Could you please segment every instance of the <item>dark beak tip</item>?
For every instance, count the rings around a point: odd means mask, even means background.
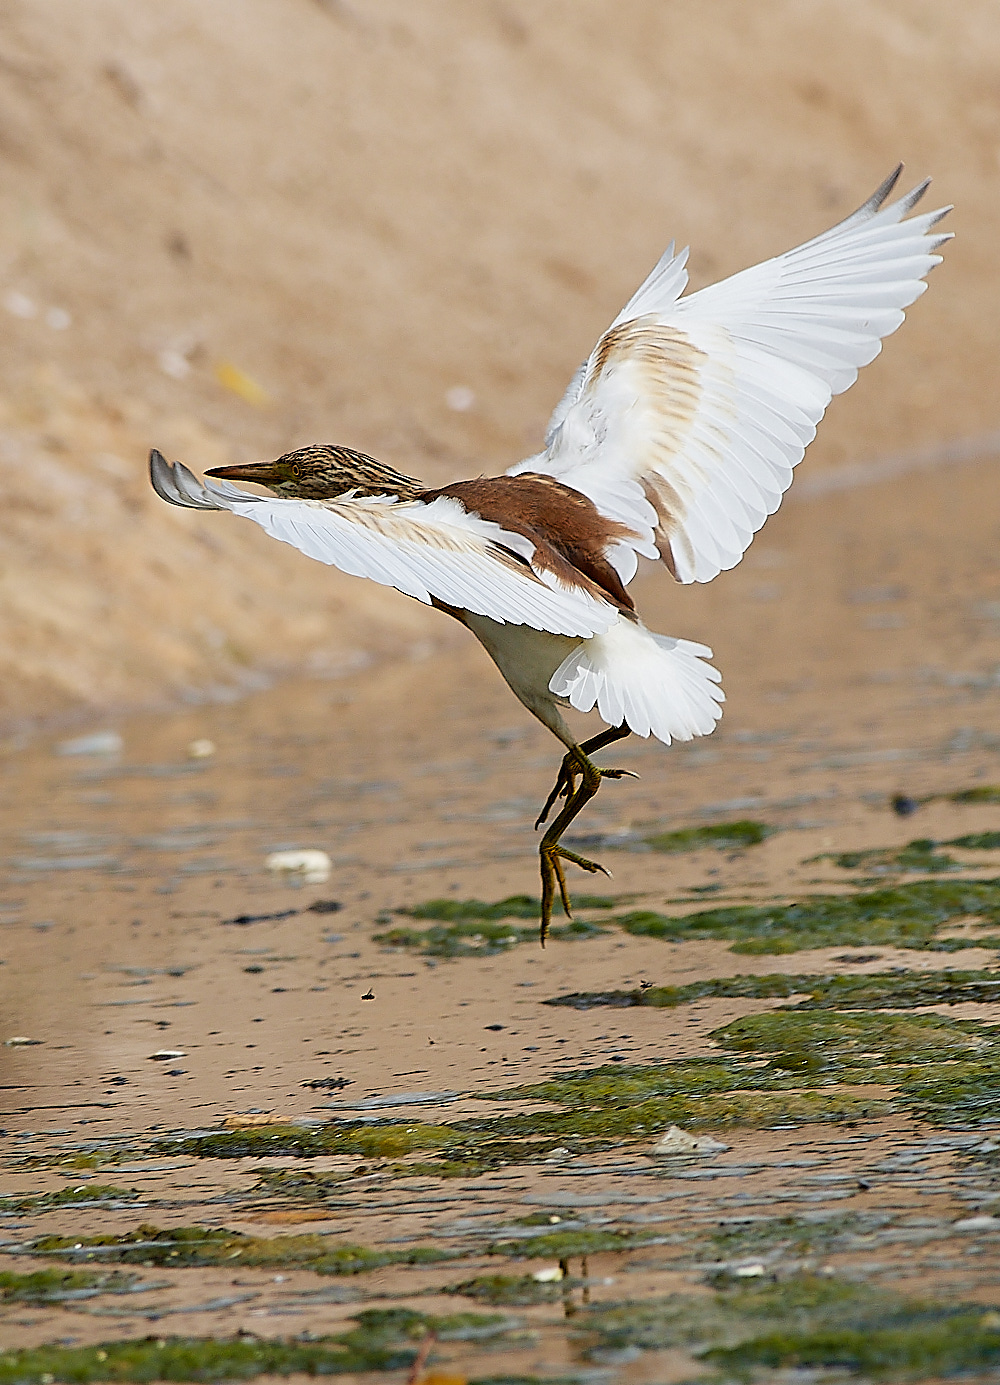
[[[255,482],[259,484],[268,485],[270,468],[268,463],[261,462],[243,465],[229,465],[207,469],[204,474],[208,476],[223,479]]]

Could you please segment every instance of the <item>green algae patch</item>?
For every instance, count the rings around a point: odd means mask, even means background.
[[[418,1177],[433,1177],[447,1179],[476,1177],[496,1169],[541,1162],[565,1142],[566,1132],[560,1131],[539,1135],[529,1118],[520,1139],[496,1139],[493,1125],[472,1135],[464,1131],[457,1132],[459,1143],[425,1161],[388,1166],[386,1171],[395,1178]]]
[[[107,1273],[93,1271],[45,1269],[26,1273],[0,1272],[0,1304],[21,1303],[40,1305],[86,1299],[100,1295],[131,1292],[138,1281],[138,1276],[114,1271]]]
[[[659,833],[642,837],[642,842],[657,852],[670,853],[690,852],[710,848],[721,850],[737,850],[760,844],[777,832],[777,828],[751,820],[740,820],[734,822],[713,824]]]
[[[435,899],[394,912],[412,919],[432,922],[434,926],[423,930],[400,924],[373,935],[373,940],[385,946],[415,951],[426,956],[449,958],[479,955],[494,955],[520,943],[537,941],[538,900],[536,896],[516,895],[492,903],[475,899]],[[576,918],[550,929],[550,938],[568,940],[599,936],[608,930],[595,922]],[[574,911],[606,911],[619,906],[635,896],[574,895]],[[522,928],[509,920],[532,920],[534,927]],[[561,904],[557,904],[554,911],[561,912]]]
[[[263,1268],[302,1268],[326,1275],[354,1275],[390,1265],[432,1263],[451,1258],[448,1253],[431,1247],[414,1246],[398,1250],[378,1249],[336,1242],[332,1237],[314,1234],[260,1238],[233,1231],[196,1226],[164,1229],[144,1224],[131,1233],[81,1238],[53,1236],[36,1238],[28,1247],[28,1254],[62,1256],[77,1262],[140,1264],[144,1266],[183,1267],[220,1265]]]
[[[210,1134],[156,1142],[151,1153],[230,1159],[246,1157],[289,1155],[301,1158],[310,1158],[322,1155],[356,1155],[367,1158],[397,1158],[419,1150],[439,1147],[454,1138],[451,1127],[420,1124],[380,1124],[337,1122],[315,1130],[293,1125],[218,1131]]]
[[[966,834],[945,842],[944,845],[956,847],[968,850],[1000,850],[1000,832],[987,832]]]
[[[46,1193],[32,1193],[10,1198],[0,1198],[0,1212],[22,1213],[43,1211],[77,1205],[88,1206],[92,1204],[104,1202],[134,1201],[140,1197],[139,1190],[121,1188],[111,1185],[98,1185],[88,1184]]]
[[[17,1161],[20,1167],[31,1169],[50,1169],[71,1170],[90,1173],[124,1162],[132,1163],[141,1161],[149,1152],[141,1148],[125,1146],[118,1143],[98,1146],[91,1146],[80,1149],[63,1149],[41,1154],[28,1155]]]
[[[898,971],[853,976],[804,974],[741,975],[708,979],[682,986],[645,986],[626,991],[579,992],[544,1000],[542,1004],[583,1010],[600,1007],[625,1008],[633,1007],[671,1008],[709,997],[760,999],[803,997],[794,1008],[867,1009],[903,1009],[945,1004],[995,1001],[1000,998],[1000,974],[983,970],[946,970],[906,973]]]
[[[644,986],[627,991],[577,992],[545,1000],[542,1004],[584,1010],[598,1007],[627,1008],[632,1007],[673,1008],[708,997],[771,998],[785,998],[810,989],[806,983],[818,981],[818,977],[775,974],[766,976],[743,975],[724,978],[715,978],[679,986]]]
[[[939,951],[955,951],[970,946],[969,938],[941,937],[940,930],[948,924],[972,917],[988,924],[1000,923],[1000,880],[920,881],[847,895],[814,895],[790,904],[726,906],[673,917],[650,911],[636,911],[615,917],[612,922],[634,935],[678,941],[712,938],[731,940],[733,952],[748,954],[781,954],[816,947],[876,945]],[[994,939],[977,939],[978,945],[997,945]]]
[[[963,863],[940,851],[943,846],[969,851],[1000,850],[1000,831],[965,834],[955,838],[939,841],[928,838],[915,839],[901,848],[876,848],[836,853],[825,853],[808,859],[812,861],[830,860],[843,869],[862,869],[878,872],[906,872],[934,874],[965,868]]]
[[[890,972],[845,976],[839,975],[789,978],[798,983],[798,990],[808,998],[798,1001],[795,1010],[818,1008],[835,1009],[880,1009],[895,1010],[942,1005],[993,1002],[1000,998],[1000,973],[983,970],[944,970],[924,972]]]
[[[762,1219],[734,1219],[730,1224],[719,1224],[708,1233],[716,1256],[731,1261],[768,1253],[802,1256],[870,1248],[870,1238],[894,1222],[894,1215],[883,1212],[857,1212],[807,1219],[794,1216],[769,1217]],[[699,1228],[698,1239],[700,1243],[703,1233]],[[730,1286],[734,1280],[727,1276]]]
[[[995,803],[1000,804],[1000,785],[979,785],[970,788],[953,792],[944,796],[948,801],[966,804]]]
[[[645,1066],[607,1065],[516,1087],[492,1094],[494,1100],[540,1100],[574,1107],[582,1115],[588,1108],[605,1109],[625,1120],[640,1119],[639,1113],[648,1103],[668,1099],[694,1101],[718,1096],[729,1097],[743,1091],[782,1090],[794,1088],[795,1080],[768,1071],[759,1064],[750,1064],[743,1059],[721,1054],[710,1058],[696,1058]],[[518,1116],[506,1117],[506,1128],[521,1121],[548,1118],[551,1113],[537,1113],[531,1117]]]
[[[864,1008],[851,1011],[830,978],[823,1004],[805,1000],[801,1005],[741,1017],[713,1031],[710,1037],[722,1051],[717,1056],[644,1066],[607,1065],[491,1094],[493,1100],[536,1100],[570,1108],[563,1116],[548,1111],[510,1117],[505,1126],[511,1134],[526,1120],[539,1130],[601,1138],[643,1138],[675,1123],[688,1128],[760,1127],[791,1122],[858,1120],[904,1109],[941,1124],[986,1121],[1000,1099],[1000,1035],[991,1025],[934,1014],[894,1013],[874,1006],[891,1002],[891,976],[885,975],[881,996],[873,978],[843,978],[845,992],[856,980]],[[912,1005],[928,1002],[932,996],[914,987],[908,997]],[[794,985],[808,991],[809,978],[794,978]]]
[[[548,1259],[563,1260],[576,1256],[584,1256],[610,1251],[632,1250],[655,1241],[654,1233],[619,1230],[581,1229],[558,1231],[530,1238],[492,1243],[487,1248],[487,1254],[516,1259]]]
[[[990,1120],[1000,1099],[1000,1042],[994,1027],[970,1020],[960,1021],[933,1014],[847,1013],[777,1011],[741,1018],[713,1032],[712,1036],[721,1046],[743,1053],[769,1057],[768,1069],[798,1076],[800,1081],[823,1080],[847,1084],[877,1083],[896,1089],[897,1105],[940,1125],[967,1125]]]
[[[558,1133],[564,1146],[575,1140],[590,1140],[592,1148],[611,1147],[623,1140],[644,1140],[657,1135],[674,1123],[692,1131],[737,1128],[766,1128],[777,1124],[852,1121],[877,1118],[894,1110],[893,1103],[878,1097],[844,1091],[781,1090],[778,1082],[769,1090],[765,1078],[740,1090],[728,1090],[706,1095],[681,1094],[629,1104],[620,1098],[605,1108],[585,1105],[565,1114],[542,1113],[529,1119]]]
[[[431,1333],[441,1340],[500,1335],[509,1328],[509,1320],[496,1315],[466,1313],[434,1317],[402,1308],[358,1312],[353,1328],[344,1333],[307,1341],[280,1341],[241,1338],[148,1338],[137,1341],[108,1341],[91,1347],[69,1348],[51,1346],[0,1353],[0,1385],[54,1385],[54,1381],[80,1383],[108,1381],[211,1381],[223,1379],[249,1379],[262,1375],[324,1375],[401,1370],[412,1368],[421,1342]]]
[[[965,1127],[994,1123],[1000,1101],[1000,1056],[995,1048],[980,1061],[912,1069],[903,1079],[901,1085],[909,1107],[926,1119],[940,1125]]]
[[[679,1295],[638,1303],[602,1304],[583,1309],[576,1322],[591,1335],[591,1351],[693,1347],[699,1359],[729,1379],[758,1379],[761,1366],[776,1369],[834,1369],[876,1379],[939,1378],[993,1367],[1000,1358],[1000,1319],[996,1313],[976,1304],[915,1302],[869,1284],[845,1282],[834,1277],[797,1274],[776,1282],[756,1281],[752,1287],[744,1283],[702,1298]]]
[[[384,946],[411,950],[426,956],[446,958],[493,955],[525,942],[537,942],[539,927],[520,928],[508,923],[485,921],[441,923],[424,930],[398,926],[373,935],[373,940]],[[583,939],[603,935],[608,929],[590,921],[575,919],[568,923],[557,925],[550,929],[548,937],[558,940]],[[535,901],[535,915],[539,911]]]
[[[564,1145],[581,1138],[611,1144],[624,1139],[648,1139],[675,1123],[689,1129],[757,1128],[794,1122],[857,1120],[882,1115],[892,1109],[889,1102],[865,1093],[806,1089],[809,1079],[766,1064],[724,1055],[709,1059],[697,1059],[639,1067],[609,1065],[495,1093],[493,1099],[541,1100],[569,1109],[505,1117],[502,1127],[511,1134],[543,1131],[557,1136]]]
[[[442,1292],[498,1306],[527,1306],[557,1301],[564,1291],[559,1283],[536,1281],[532,1275],[515,1275],[493,1274],[479,1276],[444,1288]]]
[[[539,908],[537,896],[521,894],[491,903],[475,899],[460,900],[448,899],[435,899],[411,907],[395,910],[399,914],[419,920],[453,923],[498,921],[509,918],[517,918],[537,921]],[[573,897],[573,908],[583,910],[611,910],[623,901],[620,897],[580,894]],[[554,903],[554,912],[561,912],[561,902]]]
[[[324,1202],[331,1198],[343,1196],[346,1183],[354,1177],[363,1175],[369,1171],[365,1165],[354,1170],[342,1173],[319,1173],[308,1170],[263,1169],[259,1171],[258,1181],[251,1191],[258,1194],[293,1198],[305,1202]]]
[[[988,1042],[978,1021],[959,1021],[933,1014],[897,1015],[882,1012],[866,1013],[798,1012],[794,1010],[776,1010],[761,1014],[744,1016],[712,1032],[713,1039],[723,1047],[745,1053],[771,1054],[773,1066],[797,1070],[842,1069],[847,1062],[854,1068],[859,1062],[899,1064],[928,1063],[965,1059],[978,1054]]]
[[[701,1358],[738,1376],[750,1378],[753,1366],[804,1369],[837,1369],[870,1378],[913,1379],[954,1376],[1000,1364],[1000,1332],[996,1314],[984,1312],[980,1307],[943,1315],[940,1320],[896,1326],[866,1325],[860,1328],[820,1328],[813,1332],[777,1331],[744,1341],[737,1347],[709,1349]]]
[[[900,848],[875,848],[836,853],[825,853],[808,859],[812,861],[829,860],[841,868],[889,872],[940,873],[960,869],[961,865],[952,857],[937,850],[940,844],[930,839],[917,839]]]
[[[415,1358],[417,1348],[394,1343],[380,1347],[368,1342],[356,1345],[345,1340],[354,1334],[345,1334],[340,1338],[325,1338],[306,1343],[238,1339],[186,1338],[146,1339],[134,1342],[110,1341],[90,1347],[73,1348],[43,1347],[0,1354],[0,1385],[51,1385],[55,1382],[152,1381],[212,1381],[222,1379],[250,1379],[264,1374],[287,1375],[295,1373],[322,1375],[408,1368]]]

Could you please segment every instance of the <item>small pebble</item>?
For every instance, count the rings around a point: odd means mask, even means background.
[[[190,742],[187,749],[188,758],[193,759],[211,758],[216,752],[216,746],[214,742],[207,738],[199,738]]]
[[[564,1278],[564,1270],[558,1266],[541,1269],[533,1273],[532,1277],[535,1282],[542,1283],[551,1283],[558,1282]]]
[[[654,1155],[664,1155],[713,1154],[729,1150],[729,1146],[709,1136],[694,1136],[673,1124],[662,1136],[651,1151]]]

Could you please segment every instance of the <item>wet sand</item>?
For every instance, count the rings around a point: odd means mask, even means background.
[[[852,1122],[711,1130],[729,1151],[677,1162],[651,1156],[652,1137],[458,1178],[402,1177],[384,1161],[341,1156],[204,1159],[149,1152],[172,1133],[276,1120],[446,1123],[549,1109],[535,1096],[497,1106],[488,1093],[615,1063],[636,1067],[718,1052],[712,1030],[787,1001],[709,997],[666,1009],[549,1008],[540,1002],[562,995],[744,975],[992,969],[996,956],[968,922],[969,947],[950,952],[836,945],[787,955],[733,955],[724,939],[666,942],[609,927],[603,934],[451,959],[378,945],[372,935],[394,925],[429,926],[394,912],[433,899],[499,899],[538,890],[533,819],[558,767],[559,747],[517,704],[476,646],[445,644],[338,679],[289,682],[236,703],[92,725],[122,735],[120,755],[57,755],[60,732],[5,745],[0,950],[4,1038],[33,1041],[0,1048],[5,1111],[3,1195],[12,1197],[93,1183],[138,1190],[140,1200],[6,1212],[0,1221],[6,1268],[25,1270],[47,1263],[18,1250],[37,1236],[133,1232],[138,1225],[226,1227],[264,1237],[312,1232],[371,1248],[428,1245],[462,1254],[458,1263],[390,1267],[343,1279],[297,1270],[143,1269],[148,1294],[1,1310],[6,1346],[166,1335],[330,1333],[372,1302],[446,1313],[477,1306],[437,1291],[483,1273],[527,1274],[553,1265],[552,1255],[508,1263],[483,1247],[529,1235],[518,1220],[541,1209],[556,1226],[648,1232],[652,1244],[568,1260],[571,1277],[550,1303],[506,1310],[524,1326],[496,1342],[440,1342],[437,1355],[468,1377],[595,1370],[623,1382],[686,1380],[699,1368],[682,1348],[584,1357],[596,1338],[578,1329],[598,1302],[702,1294],[725,1259],[708,1240],[726,1220],[859,1215],[818,1252],[761,1252],[768,1275],[806,1269],[923,1294],[995,1303],[995,1185],[961,1154],[989,1133],[929,1125],[904,1114]],[[893,793],[922,797],[999,781],[995,459],[787,504],[738,570],[704,590],[678,590],[659,572],[640,579],[640,604],[650,626],[713,643],[730,699],[712,738],[668,749],[632,738],[614,758],[642,778],[607,784],[578,828],[615,879],[573,879],[572,886],[666,913],[857,888],[828,854],[997,830],[997,804],[930,801],[905,820],[890,810]],[[757,847],[673,854],[615,849],[613,838],[742,818],[779,829]],[[297,887],[264,871],[270,851],[319,847],[334,861],[327,883]],[[262,1168],[350,1175],[320,1206],[259,1181]],[[953,1018],[995,1021],[995,1005],[937,1007]],[[60,1163],[82,1148],[118,1158],[93,1170]],[[991,879],[1000,853],[981,852],[963,874]],[[204,737],[217,747],[209,758],[189,759],[187,747]]]

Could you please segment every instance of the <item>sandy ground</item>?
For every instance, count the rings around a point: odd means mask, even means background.
[[[964,0],[946,11],[926,0],[683,4],[477,1],[459,7],[436,0],[274,0],[246,5],[3,0],[0,51],[0,482],[0,713],[9,724],[99,706],[232,697],[292,669],[347,670],[390,651],[454,638],[418,608],[320,569],[236,524],[171,512],[148,491],[143,461],[152,443],[200,468],[326,438],[353,444],[433,481],[498,470],[533,450],[568,377],[672,236],[691,244],[694,287],[813,235],[858,204],[900,158],[913,180],[935,174],[934,199],[957,203],[948,260],[903,331],[829,416],[806,465],[809,473],[995,431],[996,276],[993,271],[1000,117],[995,84],[1000,38],[990,0]],[[471,407],[457,412],[447,401],[458,387]]]

